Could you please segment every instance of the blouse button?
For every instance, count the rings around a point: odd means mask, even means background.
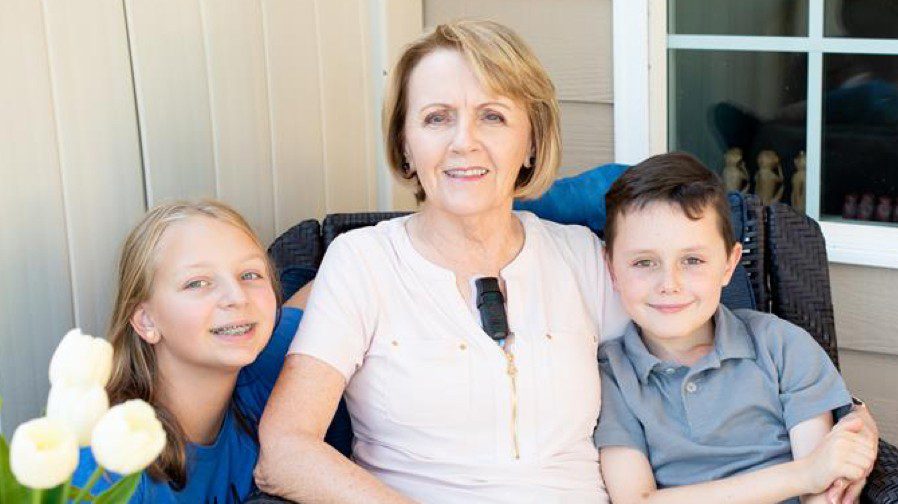
[[[396,346],[398,346],[398,341],[394,340],[390,343],[395,347]]]
[[[459,349],[463,351],[466,350],[467,346],[464,342],[463,342],[459,344]]]
[[[546,334],[546,338],[550,340],[554,337],[550,334]]]

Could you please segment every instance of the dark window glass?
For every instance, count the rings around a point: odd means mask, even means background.
[[[708,166],[721,174],[730,188],[758,194],[764,199],[791,203],[791,189],[794,176],[803,166],[803,161],[797,160],[806,147],[806,95],[807,56],[803,53],[682,50],[669,50],[669,57],[669,144],[671,149],[687,151],[697,156]]]
[[[824,58],[823,139],[821,182],[821,218],[879,222],[898,222],[898,56],[843,54],[825,54]]]
[[[898,38],[898,1],[894,0],[826,0],[825,7],[825,24],[824,33],[826,37],[872,38]]]
[[[668,0],[669,32],[675,34],[759,35],[764,36],[807,36],[808,18],[808,0]]]

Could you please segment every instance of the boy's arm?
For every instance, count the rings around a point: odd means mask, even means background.
[[[600,456],[602,473],[609,496],[614,504],[663,503],[727,502],[734,504],[776,503],[808,492],[811,484],[806,476],[805,461],[783,463],[756,471],[709,482],[658,490],[648,458],[637,449],[619,446],[610,446],[601,449]]]
[[[820,415],[814,418],[801,422],[793,427],[789,432],[790,438],[790,442],[794,459],[798,460],[809,456],[817,446],[821,444],[833,426],[833,420],[832,413],[828,412]],[[802,503],[811,504],[825,504],[829,502],[825,493],[802,496]]]

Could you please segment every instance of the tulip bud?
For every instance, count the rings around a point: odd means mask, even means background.
[[[91,441],[92,432],[96,424],[109,408],[109,401],[105,389],[99,385],[81,386],[73,386],[62,384],[51,386],[48,398],[47,411],[47,417],[54,418],[62,422],[75,433],[80,446],[88,446]]]
[[[54,385],[64,384],[81,386],[96,385],[105,387],[111,375],[113,349],[109,342],[104,339],[82,334],[78,328],[69,331],[58,345],[50,361],[49,373],[50,383]]]
[[[34,489],[46,489],[55,487],[69,479],[77,466],[79,457],[76,435],[62,423],[55,419],[43,417],[23,423],[14,431],[10,446],[10,464],[13,475],[21,484]]]
[[[98,464],[111,471],[124,475],[131,474],[142,470],[156,459],[165,446],[166,438],[162,425],[156,417],[154,409],[143,400],[134,399],[112,407],[100,420],[95,427],[92,436],[92,451]]]

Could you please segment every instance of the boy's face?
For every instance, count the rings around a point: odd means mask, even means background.
[[[623,215],[617,215],[618,231],[613,245],[612,274],[615,288],[620,294],[626,311],[642,329],[643,336],[659,342],[676,338],[697,337],[711,332],[712,318],[719,304],[722,287],[728,283],[741,256],[741,245],[737,243],[729,254],[717,224],[717,217],[712,208],[707,207],[699,220],[690,220],[678,205],[655,201],[641,210],[634,209]]]

